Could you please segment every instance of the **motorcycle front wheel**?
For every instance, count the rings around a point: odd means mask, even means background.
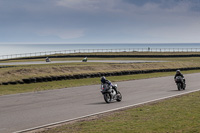
[[[185,90],[186,86],[185,82],[184,85],[183,90]]]
[[[104,99],[106,103],[110,103],[111,101],[111,95],[109,93],[105,93],[104,95]]]
[[[180,91],[182,87],[181,83],[178,83],[177,86],[178,90]]]

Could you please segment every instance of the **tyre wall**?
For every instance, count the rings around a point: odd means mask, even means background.
[[[126,75],[143,74],[149,73],[164,72],[174,72],[178,69],[182,71],[193,70],[199,70],[200,68],[200,67],[191,67],[189,68],[182,68],[166,69],[162,69],[144,70],[131,70],[125,71],[107,72],[101,72],[88,74],[84,74],[66,75],[55,76],[43,77],[36,77],[32,78],[22,79],[22,81],[16,81],[4,82],[0,83],[0,85],[10,85],[23,84],[27,84],[41,82],[48,82],[55,81],[66,80],[79,79],[90,78],[94,78],[104,76],[108,77],[109,76],[117,76]]]

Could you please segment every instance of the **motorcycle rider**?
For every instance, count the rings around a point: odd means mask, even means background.
[[[113,88],[116,92],[117,93],[118,93],[117,88],[113,86],[111,82],[109,80],[108,81],[104,75],[102,78],[101,76],[101,83],[103,84],[107,84]]]
[[[179,71],[181,70],[177,70],[175,75],[174,78],[175,81],[177,76],[181,76],[183,79],[183,83],[185,83],[185,80],[183,74]]]
[[[46,57],[46,62],[50,62],[50,61],[49,57]]]

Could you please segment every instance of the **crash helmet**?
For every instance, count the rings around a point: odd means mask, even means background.
[[[181,73],[180,70],[176,70],[176,74],[180,74]]]
[[[101,76],[101,82],[104,83],[105,83],[106,79],[104,75],[102,78]]]

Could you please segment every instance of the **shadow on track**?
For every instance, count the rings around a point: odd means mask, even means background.
[[[108,104],[105,102],[99,102],[95,103],[90,103],[85,105],[97,105],[104,104]]]

